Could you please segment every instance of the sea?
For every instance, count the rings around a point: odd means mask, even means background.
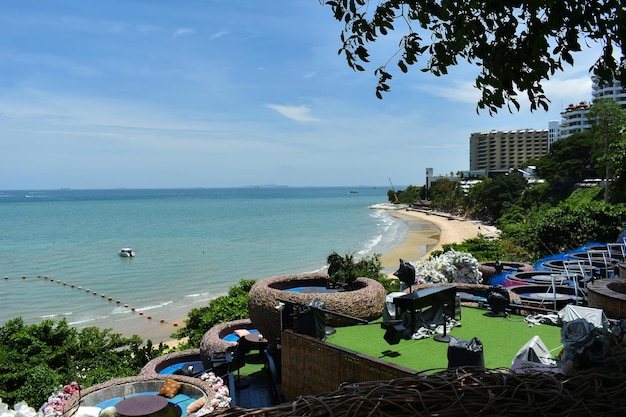
[[[387,187],[268,187],[168,189],[44,190],[0,191],[0,325],[19,316],[27,324],[64,319],[72,326],[110,328],[127,336],[137,334],[145,338],[165,340],[183,324],[188,310],[206,305],[213,298],[227,294],[228,289],[243,279],[260,280],[274,276],[324,270],[330,252],[354,253],[357,258],[387,251],[402,241],[408,229],[406,221],[392,216],[388,211],[369,207],[387,201]],[[127,246],[136,253],[132,258],[119,257],[118,252]]]

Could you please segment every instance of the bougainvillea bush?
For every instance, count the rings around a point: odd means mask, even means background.
[[[201,379],[207,381],[215,391],[215,397],[211,400],[209,408],[208,406],[198,412],[195,416],[199,417],[217,410],[222,410],[230,408],[231,400],[228,386],[226,385],[221,377],[217,376],[212,372],[202,374]]]
[[[50,395],[47,402],[39,409],[40,416],[47,417],[57,417],[62,415],[62,412],[67,402],[73,395],[78,393],[82,388],[77,382],[73,382],[63,387],[61,387]]]

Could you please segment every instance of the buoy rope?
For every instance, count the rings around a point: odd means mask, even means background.
[[[82,287],[66,281],[61,281],[60,279],[56,279],[47,276],[37,275],[38,281],[48,281],[52,283],[62,284],[64,286],[80,290],[84,289]],[[108,302],[113,302],[114,298],[103,293],[99,296],[103,299],[110,301]],[[138,313],[140,317],[145,317],[149,320],[153,320],[153,315],[144,315],[144,311],[139,311]],[[93,296],[97,296],[99,294],[98,291],[93,291],[89,288],[85,288],[85,293],[89,294],[93,294]],[[177,322],[170,323],[164,319],[160,319],[159,322],[162,324],[170,324],[177,328],[178,324]],[[124,308],[129,308],[133,313],[137,311],[135,307],[129,307],[129,304],[125,303],[123,305]],[[119,299],[115,299],[115,303],[122,306],[122,301]],[[21,279],[23,281],[27,281],[27,276],[22,274]],[[7,275],[5,275],[4,280],[8,282],[11,278]]]

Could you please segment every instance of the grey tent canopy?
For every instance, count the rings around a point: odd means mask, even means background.
[[[567,305],[557,313],[561,322],[566,323],[576,319],[583,318],[596,327],[607,330],[609,326],[609,322],[603,310],[595,308],[571,305]]]
[[[517,360],[521,360],[549,365],[554,365],[555,363],[549,350],[539,336],[535,336],[527,342],[517,353],[513,361]]]

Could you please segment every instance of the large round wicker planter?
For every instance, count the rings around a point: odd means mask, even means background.
[[[197,349],[192,349],[181,351],[172,352],[153,359],[146,364],[139,373],[140,376],[151,376],[158,375],[164,369],[174,364],[197,361],[201,361],[200,350],[196,348]]]
[[[234,352],[238,345],[238,342],[230,342],[223,339],[226,335],[233,333],[236,330],[244,329],[249,330],[253,328],[252,321],[249,319],[242,319],[221,323],[208,330],[203,336],[199,350],[201,359],[206,368],[212,367],[211,357],[211,353]]]
[[[210,402],[215,396],[215,391],[208,382],[195,378],[177,375],[144,375],[139,376],[115,379],[86,388],[68,399],[66,404],[63,408],[63,415],[73,415],[79,406],[92,407],[109,400],[116,398],[122,398],[137,394],[152,392],[158,392],[164,384],[166,379],[170,378],[182,383],[179,393],[184,394],[197,399],[204,397],[206,401],[204,407],[210,407]]]
[[[496,262],[488,261],[490,262],[479,262],[479,270],[482,274],[483,284],[489,285],[492,278],[498,274],[495,266]],[[527,272],[533,270],[533,266],[529,264],[525,263],[517,262],[500,262],[503,268],[502,272]]]
[[[367,278],[358,278],[353,285],[354,290],[332,293],[319,293],[285,292],[286,289],[305,287],[325,287],[328,281],[328,275],[324,273],[308,273],[277,276],[260,281],[254,284],[249,293],[249,315],[254,325],[265,337],[270,343],[270,349],[274,349],[280,336],[280,312],[276,309],[281,299],[301,304],[306,304],[315,300],[323,301],[325,309],[331,311],[369,321],[379,318],[382,314],[385,302],[386,291],[380,282]],[[328,314],[325,321],[328,325],[337,327],[355,324],[355,321]]]

